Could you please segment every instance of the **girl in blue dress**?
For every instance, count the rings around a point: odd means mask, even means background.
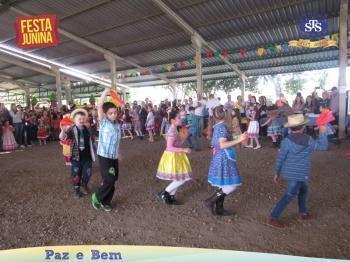
[[[248,138],[246,133],[239,136],[237,140],[232,141],[232,137],[228,131],[229,129],[224,121],[225,117],[224,106],[219,106],[214,109],[213,114],[216,123],[213,128],[214,128],[211,144],[213,148],[213,158],[210,165],[208,177],[208,182],[213,186],[218,188],[211,197],[205,200],[205,205],[209,208],[213,215],[227,215],[223,207],[224,200],[226,196],[234,191],[241,183],[240,177],[236,162],[236,155],[233,147],[247,140]]]

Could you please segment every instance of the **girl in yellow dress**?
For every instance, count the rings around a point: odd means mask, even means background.
[[[171,111],[169,115],[169,121],[170,125],[169,129],[167,133],[167,146],[161,158],[156,175],[159,179],[172,181],[167,187],[158,194],[159,200],[163,203],[170,205],[179,204],[176,200],[175,196],[177,189],[181,186],[187,181],[191,179],[192,175],[192,171],[190,163],[187,157],[186,152],[188,155],[191,151],[190,148],[182,148],[181,145],[185,142],[187,137],[180,136],[177,129],[182,124],[179,112],[175,111]]]

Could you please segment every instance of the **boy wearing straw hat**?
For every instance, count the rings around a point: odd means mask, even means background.
[[[76,197],[81,197],[82,194],[87,195],[88,183],[92,173],[92,161],[95,161],[95,157],[92,140],[89,132],[85,125],[84,125],[88,116],[87,110],[82,109],[76,109],[71,113],[71,117],[74,121],[74,125],[70,127],[66,125],[60,124],[61,132],[59,136],[60,140],[70,140],[70,149],[71,171],[73,182],[73,187]]]
[[[295,114],[288,116],[288,121],[284,126],[291,129],[291,133],[281,142],[281,147],[277,161],[276,161],[274,182],[278,183],[281,175],[287,183],[287,188],[284,195],[277,204],[272,212],[268,221],[268,225],[281,228],[285,227],[285,224],[280,221],[279,218],[281,214],[291,201],[298,195],[299,217],[300,220],[305,220],[311,218],[306,205],[308,193],[308,184],[311,168],[311,158],[312,152],[317,150],[324,151],[328,149],[327,130],[326,126],[321,126],[319,130],[320,132],[319,138],[315,140],[304,133],[305,125],[308,121],[302,114]]]

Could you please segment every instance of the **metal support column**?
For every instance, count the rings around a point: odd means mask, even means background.
[[[338,81],[339,93],[339,138],[345,138],[346,111],[346,89],[347,91],[346,82],[346,72],[348,59],[347,58],[347,35],[348,29],[347,31],[348,11],[348,0],[341,0],[340,5],[340,22],[339,27],[340,25],[339,40],[339,77]]]
[[[196,56],[195,54],[196,72],[196,80],[197,88],[196,86],[197,94],[198,95],[202,95],[203,93],[203,85],[202,66],[202,60],[201,55],[202,43],[200,39],[195,35],[193,35],[191,40],[192,40],[193,47],[194,45]]]

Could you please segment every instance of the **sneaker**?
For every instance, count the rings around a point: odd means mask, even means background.
[[[20,148],[25,148],[25,146],[24,145],[20,145]]]
[[[253,148],[253,145],[246,145],[245,148]]]
[[[260,149],[261,147],[261,145],[254,147],[254,150]]]
[[[112,210],[111,206],[106,204],[104,205],[101,204],[101,207],[104,211],[109,212]]]
[[[101,203],[99,201],[95,192],[92,194],[92,205],[95,209],[99,209],[101,207]]]
[[[277,219],[269,218],[267,222],[268,225],[276,228],[284,228],[286,225],[279,220]]]
[[[313,219],[312,218],[312,216],[308,213],[300,213],[298,217],[298,219],[302,221],[307,220]]]

